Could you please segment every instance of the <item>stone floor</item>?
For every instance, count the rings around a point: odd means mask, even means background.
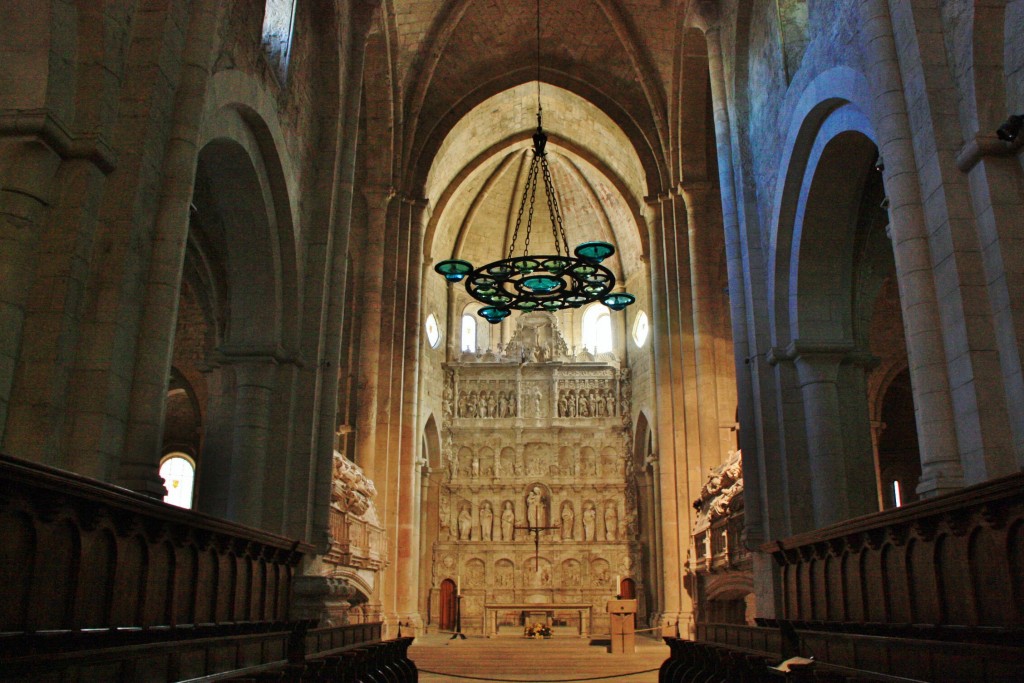
[[[636,653],[629,655],[613,655],[608,652],[607,641],[557,636],[547,640],[534,640],[518,637],[481,638],[471,637],[464,640],[452,640],[445,634],[429,634],[418,638],[410,650],[410,656],[415,662],[420,672],[419,680],[423,683],[470,681],[527,681],[531,682],[606,681],[632,683],[657,681],[657,669],[668,656],[668,648],[662,641],[644,637],[637,637]]]

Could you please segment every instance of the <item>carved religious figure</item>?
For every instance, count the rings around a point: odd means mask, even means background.
[[[472,476],[475,478],[479,477],[480,471],[480,464],[478,456],[474,455],[471,464],[471,468]]]
[[[571,502],[565,501],[562,506],[561,515],[561,536],[563,540],[572,540],[573,538],[575,516]]]
[[[453,450],[450,454],[448,462],[449,470],[449,480],[454,480],[458,474],[459,462],[458,452]]]
[[[605,532],[606,540],[611,541],[615,541],[617,538],[617,512],[614,503],[609,502],[606,506],[604,514],[605,526]]]
[[[470,540],[472,527],[472,518],[469,506],[463,506],[458,517],[458,528],[460,540]]]
[[[595,541],[596,523],[596,510],[592,503],[587,503],[587,504],[583,512],[583,519],[584,541]]]
[[[448,538],[450,531],[450,500],[449,496],[443,494],[440,499],[439,512],[440,532],[442,540],[446,540]]]
[[[490,501],[485,501],[482,505],[479,513],[481,528],[480,538],[484,541],[488,541],[492,540],[493,519],[493,513]]]
[[[586,393],[581,391],[578,400],[578,413],[580,417],[590,417],[590,403]]]
[[[540,486],[534,486],[527,496],[527,522],[529,527],[542,527],[547,526],[545,510],[542,490]]]
[[[501,517],[501,535],[503,541],[513,541],[513,529],[515,522],[515,514],[513,510],[511,501],[505,501]]]

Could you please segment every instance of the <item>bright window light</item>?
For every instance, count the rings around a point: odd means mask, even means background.
[[[582,332],[582,343],[591,353],[596,354],[612,351],[612,330],[610,312],[608,308],[600,304],[595,304],[587,309],[583,317]]]
[[[467,313],[463,315],[462,320],[461,349],[467,352],[474,353],[477,349],[477,322],[475,318],[472,314]]]
[[[164,502],[187,509],[192,509],[192,504],[195,470],[195,466],[192,460],[183,454],[179,453],[169,454],[162,462],[159,471],[160,476],[164,479],[165,486],[168,492],[164,498]]]
[[[427,318],[425,324],[425,330],[428,342],[431,348],[437,348],[440,338],[440,331],[435,315],[431,314]]]
[[[650,330],[648,316],[644,311],[640,311],[637,315],[633,327],[633,339],[638,348],[642,348],[646,342],[648,338]]]
[[[894,480],[892,483],[895,505],[895,507],[899,507],[902,505],[902,501],[901,490],[899,481]]]

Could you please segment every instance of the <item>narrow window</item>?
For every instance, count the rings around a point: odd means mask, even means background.
[[[437,348],[440,341],[440,331],[435,315],[431,313],[427,318],[425,324],[425,331],[428,342],[431,348]]]
[[[470,313],[465,313],[462,318],[461,350],[466,352],[475,353],[477,349],[477,325],[476,318]]]
[[[894,497],[895,507],[900,507],[902,503],[901,489],[899,481],[895,480],[892,483],[893,493]]]
[[[638,348],[642,348],[645,344],[648,338],[650,329],[648,316],[644,311],[640,311],[637,315],[633,327],[633,340]]]
[[[290,59],[295,13],[295,0],[266,0],[263,28],[263,45],[270,63],[279,80],[283,84],[287,79],[288,67]]]
[[[195,470],[195,465],[191,458],[181,453],[172,453],[162,460],[159,473],[164,480],[165,486],[168,492],[164,498],[164,502],[187,509],[191,509],[192,505]]]
[[[584,315],[582,329],[582,343],[593,354],[612,352],[612,332],[610,312],[608,308],[600,304],[595,304],[588,309]]]

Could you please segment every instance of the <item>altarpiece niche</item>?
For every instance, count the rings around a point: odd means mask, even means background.
[[[554,317],[543,312],[521,316],[514,336],[503,349],[463,357],[445,366],[442,450],[446,468],[440,488],[438,534],[433,542],[430,604],[431,620],[437,626],[443,582],[453,580],[461,591],[462,630],[467,633],[520,633],[520,609],[500,610],[499,605],[593,605],[589,615],[580,609],[548,612],[566,632],[606,632],[605,602],[618,591],[616,581],[630,577],[641,592],[644,578],[638,575],[640,551],[636,491],[630,456],[632,440],[630,375],[609,353],[598,359],[587,353],[570,355]],[[593,624],[574,623],[592,618]]]

